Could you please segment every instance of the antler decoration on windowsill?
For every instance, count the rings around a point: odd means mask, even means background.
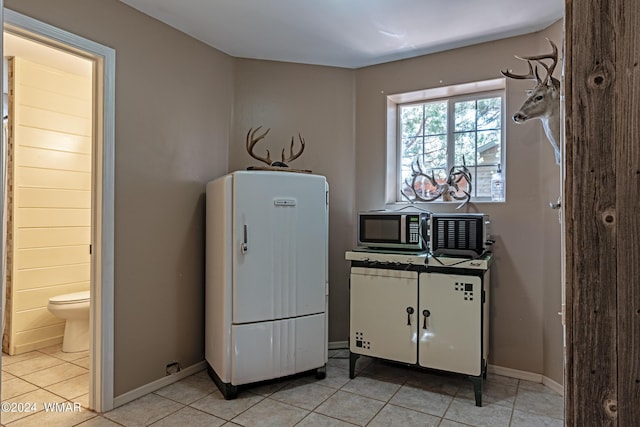
[[[252,166],[247,168],[249,170],[271,170],[293,172],[311,173],[311,170],[295,169],[289,167],[288,163],[300,157],[305,148],[305,141],[299,133],[298,137],[301,145],[299,150],[294,154],[294,137],[291,138],[289,153],[289,156],[285,158],[285,148],[282,149],[281,157],[281,161],[274,161],[271,159],[269,150],[266,150],[266,157],[262,157],[254,153],[254,146],[260,141],[269,133],[270,128],[261,134],[257,134],[262,127],[261,125],[255,129],[250,128],[247,134],[246,141],[246,148],[249,155],[254,158],[268,165],[257,167]]]
[[[413,198],[403,188],[401,191],[402,195],[412,203],[419,202],[429,202],[434,201],[441,197],[443,201],[462,200],[464,201],[455,208],[459,209],[470,201],[472,188],[472,175],[466,166],[465,160],[463,155],[463,165],[455,165],[450,168],[447,179],[442,182],[438,182],[432,169],[430,176],[424,172],[419,162],[418,157],[412,165],[412,170],[411,183],[406,178],[404,183],[408,191],[413,194]],[[428,180],[428,185],[432,188],[428,190],[428,196],[424,195],[425,190],[424,179]]]

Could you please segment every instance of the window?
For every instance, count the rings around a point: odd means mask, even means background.
[[[504,79],[488,81],[447,87],[388,97],[391,110],[389,128],[394,128],[393,145],[395,152],[395,173],[393,177],[388,172],[388,179],[393,178],[395,186],[394,201],[387,197],[388,202],[406,202],[408,197],[413,200],[414,190],[424,199],[431,199],[438,194],[431,180],[421,176],[413,184],[412,173],[419,168],[427,175],[435,179],[436,184],[446,183],[451,167],[466,165],[472,179],[470,195],[473,201],[491,201],[491,178],[500,166],[504,170]],[[469,192],[469,184],[463,178],[458,184],[460,188],[458,195],[463,196],[462,190]]]

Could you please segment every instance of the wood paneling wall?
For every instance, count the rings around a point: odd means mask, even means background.
[[[635,0],[595,0],[587,2],[566,0],[565,76],[566,142],[564,208],[566,247],[566,310],[565,421],[567,426],[636,426],[640,419],[640,36],[640,3]]]
[[[4,350],[13,355],[61,342],[65,322],[50,314],[47,308],[48,300],[52,296],[89,289],[91,222],[91,104],[92,84],[90,78],[65,72],[20,58],[13,58],[12,63],[12,148],[11,182],[12,202],[10,218],[12,264],[7,308],[10,314],[9,327],[4,340]]]

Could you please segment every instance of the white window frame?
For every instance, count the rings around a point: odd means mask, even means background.
[[[387,96],[387,149],[386,182],[385,200],[387,204],[406,204],[411,203],[404,198],[400,191],[402,183],[400,166],[401,142],[399,116],[400,106],[448,100],[447,129],[447,161],[450,166],[453,162],[454,127],[452,123],[455,118],[452,111],[456,102],[500,96],[502,100],[501,147],[500,161],[503,177],[506,169],[506,137],[505,106],[506,108],[505,78],[494,79],[435,88],[406,93],[395,94]],[[471,202],[491,202],[490,197],[472,197]],[[432,202],[415,202],[418,203],[449,203],[438,199]]]

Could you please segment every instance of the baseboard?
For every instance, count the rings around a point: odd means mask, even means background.
[[[114,408],[121,406],[134,400],[180,380],[200,371],[206,368],[206,361],[201,361],[174,374],[165,377],[125,393],[114,398],[113,405]]]
[[[172,375],[164,377],[160,379],[120,395],[114,398],[114,403],[113,408],[121,406],[145,395],[178,381],[206,368],[206,361],[202,361]],[[328,343],[328,349],[331,350],[348,348],[348,341],[340,341]]]
[[[348,349],[349,347],[348,341],[339,341],[335,342],[329,342],[328,344],[328,348],[329,350]]]
[[[15,346],[14,355],[21,354],[40,349],[45,348],[59,344],[63,343],[63,335],[61,335],[34,342],[28,343]]]
[[[488,373],[500,375],[512,378],[520,379],[540,383],[544,382],[542,381],[543,375],[524,371],[492,365],[488,365],[487,369]]]
[[[493,374],[500,375],[512,378],[525,380],[543,384],[551,389],[555,392],[561,395],[564,395],[564,389],[563,385],[541,374],[537,374],[519,370],[492,365],[488,365],[487,372]]]
[[[563,396],[564,396],[564,386],[561,384],[547,377],[543,376],[542,381],[543,384],[551,389],[555,392]]]

